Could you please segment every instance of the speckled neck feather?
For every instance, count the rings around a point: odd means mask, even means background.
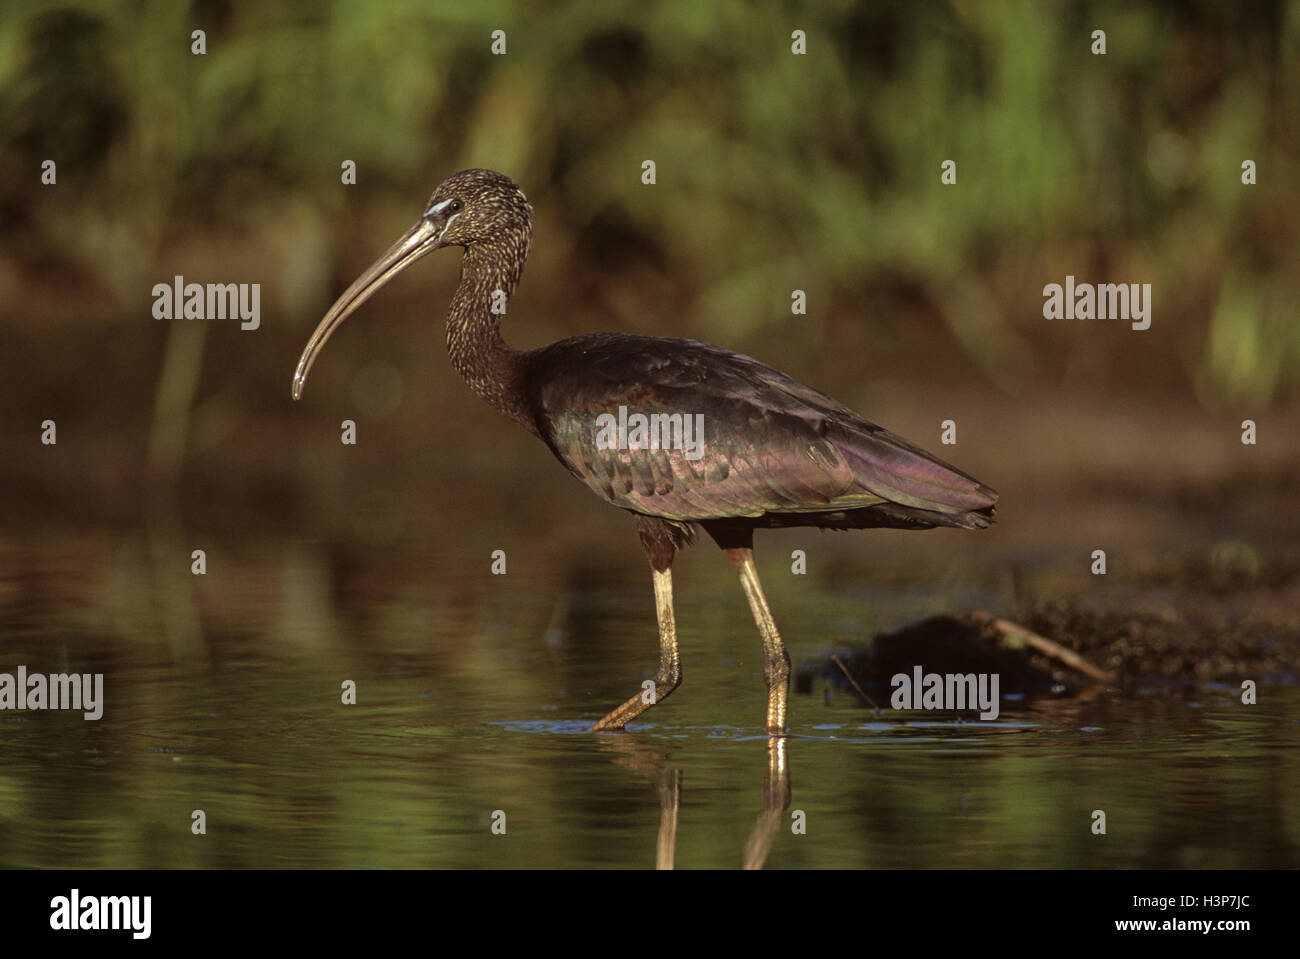
[[[450,304],[447,325],[447,345],[451,363],[473,392],[489,404],[536,434],[538,430],[522,394],[521,379],[525,354],[509,346],[500,335],[501,314],[493,312],[493,305],[501,300],[496,291],[504,291],[507,311],[521,277],[531,244],[532,232],[531,220],[526,211],[519,225],[497,233],[489,239],[473,243],[464,249],[460,282]]]

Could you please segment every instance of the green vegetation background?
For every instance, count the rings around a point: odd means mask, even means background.
[[[870,4],[694,3],[166,2],[69,3],[9,0],[0,16],[0,380],[7,479],[25,499],[129,517],[141,477],[199,484],[207,497],[280,504],[307,472],[334,469],[300,454],[305,432],[353,415],[368,434],[391,428],[394,451],[422,436],[446,451],[507,430],[477,409],[440,354],[444,309],[456,271],[451,252],[424,264],[349,323],[317,365],[305,408],[288,403],[289,377],[307,333],[335,295],[417,215],[433,186],[457,168],[485,165],[511,174],[532,198],[538,219],[534,256],[505,332],[521,348],[596,328],[694,336],[755,354],[873,414],[911,396],[959,397],[961,411],[1045,395],[1169,403],[1230,422],[1295,405],[1300,381],[1300,3],[970,3]],[[152,320],[150,288],[178,273],[188,280],[262,283],[262,328]],[[1134,334],[1120,321],[1045,322],[1041,287],[1070,273],[1082,281],[1152,283],[1153,329]],[[77,478],[32,440],[46,417],[81,445]],[[390,488],[416,485],[435,462],[388,456]],[[808,315],[790,315],[791,290],[807,291]],[[41,161],[57,161],[57,186],[40,185]],[[957,185],[940,184],[940,163],[957,161]],[[658,185],[639,182],[644,159],[657,162]],[[807,55],[791,54],[793,29],[807,31]],[[492,31],[505,30],[508,54],[491,55]],[[356,161],[357,185],[341,185],[342,161]],[[1245,159],[1258,164],[1258,185],[1241,184]],[[191,54],[192,30],[206,31],[206,55]],[[1096,28],[1107,31],[1106,56],[1090,53]]]

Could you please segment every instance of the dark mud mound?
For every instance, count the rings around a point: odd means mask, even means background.
[[[1248,679],[1261,684],[1295,684],[1300,678],[1300,584],[1293,581],[1227,590],[1208,588],[1208,583],[1183,583],[1175,588],[1136,588],[1043,604],[1011,620],[982,612],[930,618],[878,636],[866,646],[837,650],[825,661],[796,673],[796,689],[808,693],[821,683],[860,687],[883,705],[895,674],[911,674],[918,665],[927,673],[998,673],[1002,694],[1067,695],[1098,684],[1126,691],[1154,685],[1219,684],[1237,686]]]
[[[1026,616],[1027,628],[1057,640],[1112,674],[1124,687],[1162,682],[1238,685],[1245,680],[1271,684],[1295,684],[1300,673],[1300,622],[1238,614],[1234,610],[1209,608],[1213,604],[1200,604],[1192,610],[1177,607],[1131,612],[1095,611],[1064,603],[1052,603]]]
[[[957,674],[998,674],[1001,692],[1034,695],[1072,693],[1108,677],[1070,660],[1070,652],[1037,636],[1027,642],[1028,631],[1004,620],[980,613],[960,617],[935,616],[890,632],[878,634],[869,646],[835,651],[826,662],[796,672],[796,690],[810,693],[820,680],[834,686],[858,684],[883,706],[889,699],[892,677],[900,673],[910,676],[918,665],[926,673]]]

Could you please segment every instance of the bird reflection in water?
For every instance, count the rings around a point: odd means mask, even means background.
[[[601,747],[619,755],[618,763],[646,775],[654,784],[659,799],[660,817],[656,846],[656,869],[669,870],[674,869],[678,819],[684,790],[683,773],[679,767],[668,765],[668,749],[641,740],[634,734],[602,740]],[[786,819],[785,813],[791,802],[791,784],[787,753],[787,736],[769,736],[765,744],[767,761],[763,784],[764,804],[747,839],[743,853],[743,869],[762,870],[776,837]]]

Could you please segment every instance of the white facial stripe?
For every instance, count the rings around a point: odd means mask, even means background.
[[[427,217],[436,214],[442,213],[453,200],[450,198],[432,205],[425,211],[424,216]]]

